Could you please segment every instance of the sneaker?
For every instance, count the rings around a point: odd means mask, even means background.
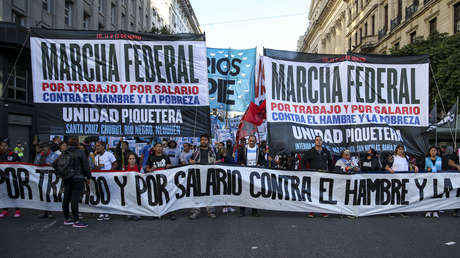
[[[226,207],[225,206],[222,210],[222,213],[225,214],[229,212],[228,208]]]
[[[69,219],[70,220],[64,220],[64,223],[62,223],[66,226],[72,225],[75,223],[73,221]]]
[[[426,218],[431,218],[432,214],[431,212],[426,212],[425,217]]]
[[[54,219],[54,217],[51,212],[47,212],[47,218],[50,219]]]
[[[111,218],[112,217],[108,214],[104,214],[104,218],[102,218],[106,221],[110,220]]]
[[[395,214],[394,213],[390,213],[389,216],[391,218],[395,218]]]
[[[88,224],[87,223],[80,221],[76,221],[78,222],[73,223],[72,227],[77,228],[84,228],[88,227]]]
[[[433,218],[439,218],[439,216],[438,212],[433,212]]]
[[[9,216],[9,212],[7,210],[3,210],[0,214],[0,218],[8,217]]]
[[[83,220],[84,218],[81,212],[80,214],[79,212],[78,217],[79,215],[79,220]]]
[[[347,218],[352,219],[353,219],[353,220],[357,218],[356,216],[348,215]]]
[[[325,213],[321,213],[320,216],[324,218],[328,218],[329,216],[329,215]]]
[[[312,218],[314,218],[314,213],[310,212],[307,216],[307,217]]]
[[[410,217],[407,215],[409,214],[404,213],[400,213],[400,216],[404,218]]]
[[[217,217],[215,213],[210,213],[208,216],[212,219],[216,219],[216,217]]]
[[[173,221],[177,219],[175,215],[176,214],[170,214],[169,217],[169,219]]]
[[[228,212],[232,213],[236,211],[237,210],[231,207],[228,207]]]
[[[13,216],[14,218],[18,218],[21,217],[21,211],[20,210],[16,210]]]
[[[197,213],[193,213],[189,215],[189,219],[194,220],[198,218],[198,214]]]
[[[104,220],[104,214],[100,214],[97,216],[97,220],[100,221]]]

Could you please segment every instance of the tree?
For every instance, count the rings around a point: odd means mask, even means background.
[[[417,38],[414,43],[405,46],[400,49],[391,48],[389,52],[393,55],[429,55],[430,59],[430,103],[433,104],[435,99],[439,101],[439,96],[436,88],[435,79],[440,91],[441,97],[447,110],[455,103],[456,99],[460,94],[460,32],[449,37],[447,33],[440,34],[438,33],[434,33],[425,40],[423,37]]]

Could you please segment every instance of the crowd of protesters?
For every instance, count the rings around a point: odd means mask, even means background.
[[[352,152],[346,149],[341,151],[340,156],[334,156],[324,145],[321,137],[317,136],[313,147],[308,151],[301,153],[271,153],[265,140],[258,143],[255,136],[244,137],[234,146],[232,141],[219,142],[212,146],[208,135],[202,135],[198,146],[193,146],[188,142],[179,147],[175,140],[154,142],[152,141],[141,150],[140,157],[129,149],[129,144],[121,138],[119,143],[112,150],[107,150],[105,142],[99,140],[95,137],[90,137],[81,142],[75,137],[69,137],[66,142],[59,137],[54,137],[52,141],[39,143],[36,139],[33,143],[32,159],[34,164],[56,166],[56,160],[64,153],[70,153],[77,162],[72,163],[77,169],[72,178],[63,181],[64,193],[63,204],[64,224],[76,227],[84,227],[88,225],[82,221],[82,216],[78,211],[78,204],[85,187],[91,177],[91,170],[116,170],[130,172],[149,173],[177,166],[192,164],[221,164],[291,170],[306,170],[341,173],[360,173],[384,171],[391,173],[403,172],[416,173],[420,171],[435,173],[441,171],[451,170],[460,171],[459,158],[452,148],[443,144],[439,148],[433,145],[428,149],[425,159],[417,159],[405,153],[404,145],[398,145],[392,153],[377,153],[374,149],[370,149],[365,153],[358,156],[352,156]],[[18,154],[23,148],[11,148],[7,139],[1,141],[0,150],[0,162],[21,162],[23,153]],[[216,207],[205,207],[207,214],[210,218],[216,219]],[[197,219],[201,211],[199,207],[190,210],[189,219]],[[102,221],[111,219],[109,214],[98,214],[96,219]],[[438,218],[440,211],[429,211],[424,216]],[[44,211],[39,218],[53,218],[53,214],[49,211]],[[0,219],[10,215],[8,209],[4,209],[0,214]],[[239,207],[239,217],[245,216],[245,207]],[[12,217],[21,217],[21,211],[17,207]],[[236,211],[228,206],[222,209],[223,213]],[[259,216],[258,209],[251,209],[252,216]],[[169,219],[176,220],[175,213],[169,213]],[[132,220],[139,220],[140,216],[127,216]],[[455,209],[453,216],[460,216]],[[307,217],[314,217],[314,213],[309,213]],[[321,217],[328,217],[328,214],[320,214]],[[400,216],[408,216],[404,212]],[[70,214],[69,204],[73,215]]]

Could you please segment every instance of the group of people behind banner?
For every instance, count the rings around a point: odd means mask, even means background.
[[[182,151],[175,141],[151,143],[143,148],[140,157],[135,153],[129,150],[127,142],[121,140],[112,152],[106,149],[106,143],[95,139],[94,149],[89,141],[79,142],[77,137],[69,137],[67,141],[62,141],[59,137],[55,137],[52,142],[34,142],[34,152],[32,157],[35,164],[56,166],[56,162],[62,153],[69,152],[76,161],[72,163],[76,170],[75,175],[63,181],[64,192],[63,211],[65,219],[64,224],[82,228],[87,226],[78,210],[78,205],[85,186],[91,177],[91,170],[98,170],[107,171],[114,170],[130,172],[149,173],[177,166],[191,164],[233,164],[243,166],[272,168],[296,170],[309,170],[342,173],[350,173],[380,171],[384,170],[391,173],[406,172],[437,172],[449,170],[460,171],[459,159],[455,152],[449,151],[448,146],[442,145],[438,149],[435,145],[430,147],[424,160],[417,159],[406,154],[404,145],[398,145],[393,153],[385,156],[370,148],[362,158],[352,157],[352,153],[346,149],[341,152],[339,157],[334,157],[324,145],[321,136],[315,137],[315,145],[308,151],[291,155],[271,153],[265,141],[258,143],[255,136],[241,139],[237,146],[233,146],[231,141],[220,142],[212,146],[208,135],[201,135],[199,146],[193,146],[189,143],[184,143]],[[21,158],[18,154],[11,150],[7,138],[1,142],[0,151],[0,162],[20,162]],[[214,220],[217,216],[216,207],[206,207],[207,215]],[[202,209],[195,208],[190,211],[189,219],[197,219]],[[109,214],[97,214],[97,220],[104,221],[112,219]],[[44,211],[39,218],[53,218],[51,211]],[[236,211],[233,207],[222,207],[222,213],[228,213]],[[426,217],[439,217],[439,213],[435,211],[426,212]],[[7,208],[0,213],[0,219],[10,215]],[[239,217],[245,217],[245,207],[239,207]],[[20,209],[16,208],[13,217],[21,217]],[[259,216],[258,209],[252,209],[251,216]],[[176,220],[175,213],[169,213],[169,219]],[[127,216],[132,220],[140,220],[139,216]],[[309,213],[307,217],[314,217],[314,213]],[[328,214],[320,214],[321,217],[328,217]],[[71,205],[72,217],[69,209]],[[401,216],[408,216],[402,212]],[[457,216],[456,209],[453,214]]]

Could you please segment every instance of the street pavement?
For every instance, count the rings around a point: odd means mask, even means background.
[[[410,218],[381,216],[365,217],[354,220],[335,215],[328,218],[308,218],[302,213],[260,211],[261,217],[238,217],[237,212],[230,214],[221,214],[214,220],[207,217],[204,211],[196,221],[189,220],[185,211],[177,212],[177,221],[171,221],[166,217],[159,219],[144,218],[140,221],[128,221],[126,216],[113,216],[111,221],[96,221],[95,215],[85,214],[85,221],[89,223],[89,228],[77,229],[63,225],[62,213],[55,213],[55,219],[37,219],[40,212],[36,210],[23,210],[23,217],[17,219],[9,217],[0,220],[0,249],[1,257],[460,257],[460,218],[452,217],[450,212],[442,213],[440,219],[426,219],[422,213],[410,214]]]

